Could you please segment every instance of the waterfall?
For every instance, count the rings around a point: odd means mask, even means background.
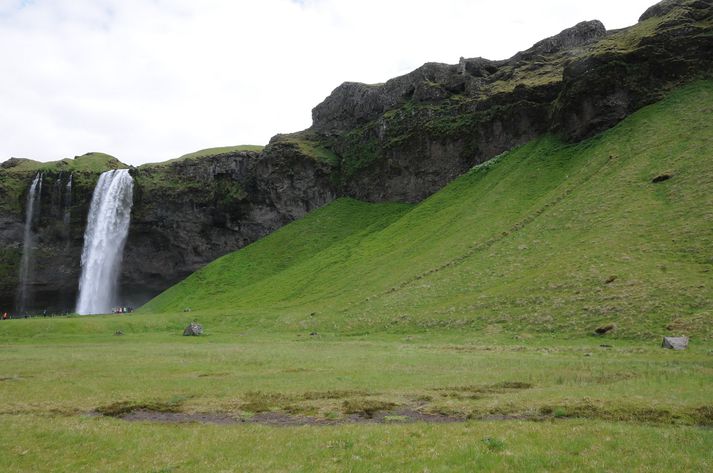
[[[60,218],[62,214],[62,177],[63,173],[61,171],[56,178],[54,183],[50,194],[51,198],[51,213],[52,217],[56,218]]]
[[[64,211],[63,220],[63,224],[68,234],[71,217],[72,195],[73,174],[70,174],[68,181],[65,187],[65,193],[63,201]]]
[[[26,212],[24,230],[23,247],[20,265],[20,270],[16,303],[16,309],[22,313],[27,310],[27,303],[31,293],[28,283],[32,276],[32,254],[34,246],[33,226],[39,215],[43,177],[43,173],[38,173],[33,180],[27,195],[26,204]]]
[[[93,193],[84,238],[84,246],[81,259],[82,270],[79,285],[79,294],[76,310],[81,315],[108,313],[117,302],[117,286],[123,252],[128,234],[133,196],[133,181],[127,169],[106,172],[101,175]]]

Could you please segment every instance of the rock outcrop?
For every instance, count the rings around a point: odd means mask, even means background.
[[[203,334],[203,326],[195,322],[191,322],[184,330],[183,332],[183,336],[199,336]]]
[[[375,86],[350,82],[341,85],[313,110],[313,126],[302,132],[275,136],[264,150],[220,152],[131,169],[135,182],[134,206],[121,279],[126,305],[138,305],[217,257],[244,246],[342,195],[369,201],[419,202],[470,168],[545,133],[555,133],[573,142],[607,129],[641,107],[659,99],[671,89],[693,79],[710,78],[713,72],[713,2],[700,0],[666,0],[645,11],[637,25],[609,33],[599,21],[586,21],[544,40],[504,61],[462,57],[457,64],[428,63],[408,74]],[[84,227],[93,187],[101,171],[126,166],[107,155],[95,154],[48,164],[13,158],[0,165],[0,307],[13,307],[21,252],[26,192],[37,171],[45,173],[39,220],[36,225],[35,277],[30,283],[35,309],[72,310],[77,289]],[[71,174],[75,180],[69,207],[57,193]],[[67,225],[62,215],[70,214]]]
[[[710,77],[713,66],[713,6],[710,1],[667,0],[649,9],[638,24],[622,30],[608,32],[599,21],[584,22],[540,42],[507,60],[491,61],[481,58],[461,59],[458,65],[428,64],[406,75],[379,85],[344,83],[313,110],[313,126],[304,133],[338,154],[343,193],[357,198],[376,201],[383,200],[419,201],[471,167],[544,133],[556,133],[571,141],[587,138],[612,126],[636,110],[659,99],[672,88],[700,77]]]

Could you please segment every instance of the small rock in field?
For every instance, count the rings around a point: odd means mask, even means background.
[[[114,334],[114,336],[123,336],[124,334],[124,332],[120,330],[117,330]]]
[[[672,178],[672,175],[668,174],[662,174],[652,179],[652,183],[658,183],[663,182]]]
[[[688,347],[689,339],[688,337],[663,337],[662,348],[677,350],[684,350]]]
[[[319,334],[316,332],[312,332],[311,331],[310,336],[316,336]]]
[[[591,357],[592,355],[592,353],[585,353],[584,356],[587,357]]]
[[[192,322],[184,329],[183,336],[195,336],[202,335],[203,333],[203,326],[195,322]]]
[[[599,335],[603,335],[615,329],[615,325],[613,324],[607,324],[609,325],[602,326],[595,329],[595,333]]]

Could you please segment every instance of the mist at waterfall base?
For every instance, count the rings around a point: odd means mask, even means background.
[[[128,235],[133,197],[133,180],[127,169],[109,171],[101,174],[93,193],[84,238],[84,244],[81,260],[81,273],[76,312],[82,315],[111,313],[113,307],[118,304],[118,280],[121,269],[124,248]]]

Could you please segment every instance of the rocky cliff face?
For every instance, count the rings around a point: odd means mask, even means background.
[[[134,200],[131,223],[120,281],[126,305],[139,305],[182,279],[205,264],[225,254],[248,244],[334,199],[325,165],[304,155],[294,145],[277,143],[269,146],[264,153],[237,151],[136,168],[130,171],[134,181]],[[28,306],[29,312],[56,312],[73,311],[77,295],[84,230],[93,190],[101,172],[123,165],[117,161],[98,163],[93,170],[72,171],[72,159],[59,162],[71,164],[64,170],[56,163],[45,164],[10,161],[0,171],[2,186],[0,220],[0,256],[3,266],[0,276],[0,310],[14,309],[22,247],[26,196],[29,184],[38,172],[43,172],[43,186],[38,220],[34,227],[33,278],[29,285],[32,303]],[[63,206],[56,189],[64,189],[71,173],[74,184],[71,207]],[[64,214],[69,209],[72,219],[65,229]],[[93,157],[84,156],[74,161],[85,161]]]
[[[242,247],[342,195],[372,201],[420,201],[469,168],[545,133],[556,133],[575,141],[607,129],[640,107],[657,100],[670,89],[688,81],[711,76],[713,69],[713,2],[701,0],[667,0],[647,9],[637,25],[609,33],[599,21],[582,22],[506,60],[464,59],[453,65],[429,63],[406,75],[379,85],[344,83],[313,110],[313,127],[302,132],[274,137],[265,150],[220,152],[132,169],[135,185],[134,209],[121,281],[127,303],[139,304],[219,256]],[[13,306],[21,251],[27,189],[37,172],[45,172],[39,219],[36,224],[35,275],[30,283],[35,309],[72,309],[79,276],[83,232],[92,190],[100,172],[125,165],[107,155],[92,154],[75,159],[45,164],[22,160],[8,160],[0,170],[0,310]],[[71,173],[74,180],[71,205],[65,205],[54,189],[61,189]],[[72,217],[66,226],[62,216],[68,209]]]
[[[338,163],[343,193],[366,200],[386,200],[419,201],[471,167],[543,133],[557,133],[572,141],[580,140],[609,128],[637,109],[658,100],[670,89],[698,77],[710,77],[713,65],[713,6],[710,1],[666,0],[647,10],[637,25],[609,33],[599,21],[584,22],[540,42],[507,60],[491,61],[481,58],[461,59],[458,65],[427,64],[413,72],[380,85],[344,83],[313,110],[313,126],[303,134],[331,149],[341,158]]]
[[[250,152],[233,152],[165,164],[142,166],[131,172],[135,182],[135,194],[130,231],[126,247],[122,283],[127,299],[139,304],[174,284],[209,262],[229,252],[251,243],[312,210],[332,201],[335,197],[328,184],[328,176],[322,164],[302,154],[291,146],[274,144],[267,147],[264,153]]]

